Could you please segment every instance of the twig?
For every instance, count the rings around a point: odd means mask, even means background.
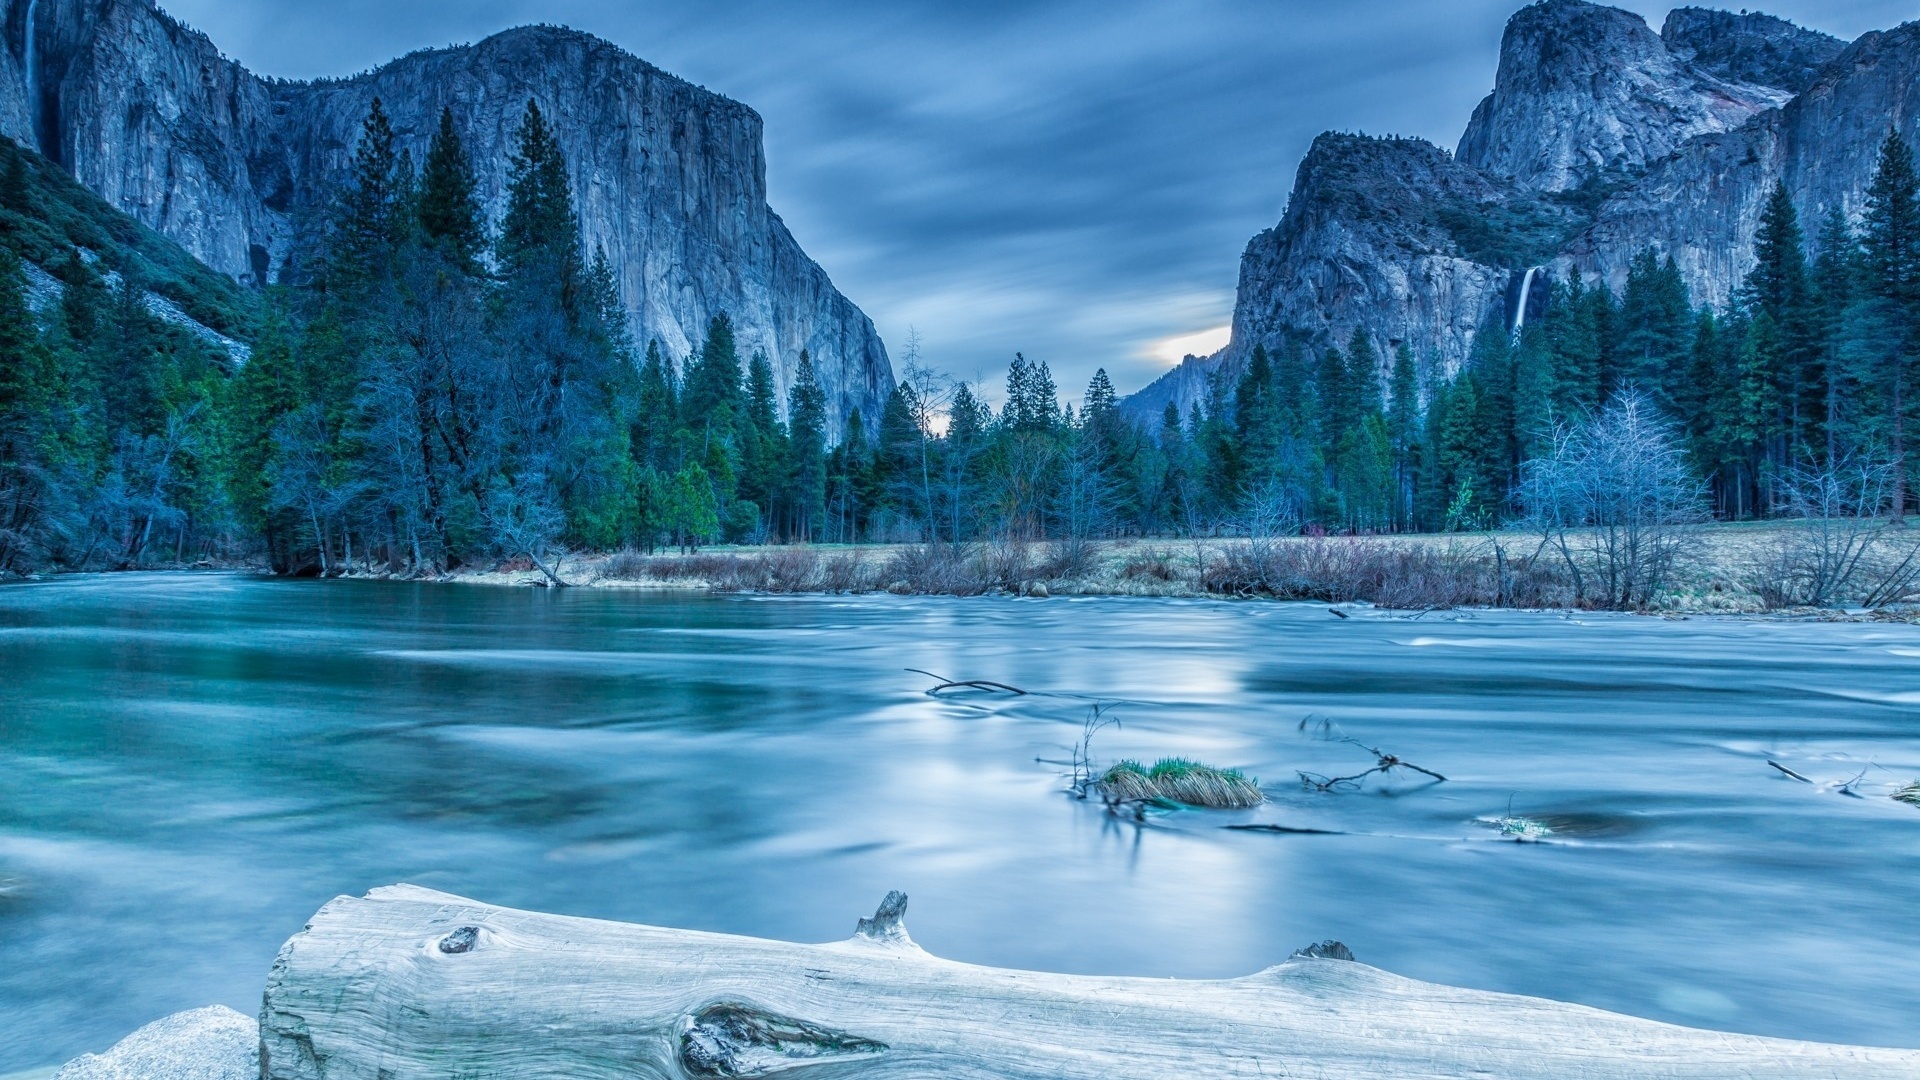
[[[1348,614],[1338,609],[1330,608],[1328,610],[1330,614],[1342,619],[1347,619],[1351,617]]]
[[[1868,768],[1863,768],[1857,775],[1836,789],[1839,794],[1854,798],[1865,798],[1853,789],[1867,776]]]
[[[1810,779],[1772,760],[1768,760],[1767,764],[1780,772],[1793,779],[1805,783],[1814,783]]]
[[[1335,738],[1333,733],[1338,729],[1330,721],[1322,720],[1320,728],[1323,739],[1349,744],[1373,754],[1377,763],[1371,768],[1350,776],[1332,777],[1302,771],[1297,773],[1306,787],[1321,791],[1332,791],[1338,789],[1357,789],[1364,778],[1377,773],[1385,774],[1396,768],[1403,768],[1428,776],[1437,782],[1446,782],[1448,778],[1434,771],[1407,761],[1346,735]],[[1312,717],[1301,721],[1299,730],[1305,731]]]
[[[951,680],[939,675],[919,669],[904,669],[911,673],[921,674],[933,679],[939,684],[926,691],[930,695],[936,695],[944,690],[960,688],[979,689],[1011,693],[1020,696],[1027,696],[1029,692],[1006,684],[985,680]]]
[[[1084,800],[1098,779],[1092,762],[1090,744],[1094,735],[1107,726],[1121,726],[1118,717],[1109,718],[1104,715],[1112,706],[1111,702],[1093,705],[1084,723],[1082,738],[1073,751],[1071,789],[1077,798]],[[1136,809],[1139,816],[1144,816],[1144,811]]]

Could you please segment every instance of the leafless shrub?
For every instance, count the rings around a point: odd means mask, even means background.
[[[1556,553],[1571,578],[1577,603],[1609,608],[1642,609],[1673,583],[1680,567],[1698,551],[1698,525],[1707,519],[1704,487],[1689,469],[1678,433],[1638,391],[1622,391],[1604,409],[1553,433],[1548,454],[1526,464],[1521,496],[1531,523],[1540,531],[1546,547]]]
[[[651,557],[646,559],[643,572],[645,577],[657,581],[714,583],[733,580],[735,573],[733,562],[738,557],[717,553],[700,553],[692,555]]]
[[[1165,548],[1152,548],[1135,555],[1127,560],[1122,567],[1123,576],[1131,580],[1149,580],[1169,583],[1177,580],[1178,574],[1175,565],[1175,553]]]
[[[975,596],[987,591],[993,585],[981,571],[970,544],[956,544],[937,541],[903,547],[889,559],[881,576],[893,587],[898,586],[910,593],[961,596]]]
[[[1895,471],[1891,464],[1846,456],[1838,460],[1801,462],[1779,479],[1791,523],[1762,549],[1751,570],[1751,587],[1769,607],[1832,606],[1855,600],[1874,590],[1878,556],[1890,524],[1881,514],[1890,499]]]
[[[638,552],[628,549],[617,552],[609,557],[600,568],[600,576],[605,579],[633,581],[646,579],[650,576],[649,569],[650,558]]]
[[[1206,589],[1214,593],[1336,603],[1362,601],[1400,610],[1425,610],[1468,605],[1519,604],[1544,607],[1566,599],[1568,592],[1551,566],[1539,559],[1510,560],[1489,546],[1471,548],[1435,546],[1352,537],[1303,537],[1270,544],[1228,548],[1207,566]]]
[[[881,587],[875,572],[857,552],[838,552],[824,559],[822,568],[821,585],[824,591],[832,593],[858,593],[871,591]]]
[[[1019,593],[1038,576],[1035,568],[1030,545],[1023,541],[998,537],[986,545],[977,555],[978,572],[989,588],[996,588]]]
[[[1046,546],[1046,558],[1035,567],[1037,577],[1052,580],[1080,579],[1092,576],[1099,568],[1099,548],[1090,538],[1073,536],[1053,541]]]

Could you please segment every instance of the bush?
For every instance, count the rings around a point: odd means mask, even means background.
[[[1122,575],[1130,580],[1149,580],[1169,583],[1177,580],[1174,555],[1170,550],[1157,548],[1145,551],[1129,559],[1122,568]]]
[[[1360,601],[1395,609],[1420,610],[1469,605],[1551,606],[1567,599],[1568,590],[1552,567],[1538,559],[1510,560],[1502,549],[1492,543],[1470,550],[1351,537],[1306,537],[1228,549],[1204,568],[1204,589],[1217,594],[1338,603]]]
[[[971,545],[932,542],[905,546],[890,558],[880,576],[892,586],[902,586],[908,593],[961,596],[979,596],[993,587],[994,582],[984,574]]]

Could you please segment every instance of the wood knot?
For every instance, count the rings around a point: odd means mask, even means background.
[[[722,1003],[711,1005],[686,1020],[681,1037],[680,1060],[689,1075],[696,1078],[750,1077],[782,1072],[792,1067],[839,1059],[880,1054],[887,1050],[886,1044],[793,1018],[773,1014],[748,1004]]]
[[[459,954],[471,951],[477,943],[479,935],[479,928],[472,926],[462,926],[449,933],[438,942],[438,950],[445,954]]]

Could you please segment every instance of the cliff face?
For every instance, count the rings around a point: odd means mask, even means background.
[[[1538,266],[1562,281],[1572,270],[1620,289],[1633,255],[1649,248],[1674,258],[1698,303],[1726,306],[1750,270],[1759,215],[1775,182],[1786,182],[1810,234],[1831,207],[1856,217],[1890,121],[1911,140],[1920,139],[1920,23],[1867,35],[1850,45],[1769,16],[1682,8],[1670,13],[1659,35],[1631,13],[1573,0],[1543,0],[1516,13],[1504,35],[1495,91],[1476,108],[1455,156],[1416,141],[1324,135],[1304,159],[1283,221],[1252,240],[1243,256],[1232,343],[1217,356],[1192,361],[1128,403],[1139,416],[1174,399],[1185,411],[1209,370],[1240,365],[1256,343],[1273,344],[1284,330],[1339,343],[1362,325],[1378,340],[1407,343],[1424,363],[1451,375],[1483,327],[1510,321],[1525,269]]]
[[[495,219],[503,212],[511,141],[530,97],[548,114],[568,159],[586,244],[608,253],[638,341],[655,339],[677,360],[695,349],[712,314],[730,312],[744,353],[763,349],[774,363],[783,399],[802,348],[811,351],[834,411],[876,417],[893,380],[887,355],[869,319],[837,291],[766,204],[761,119],[750,108],[684,82],[591,35],[544,27],[509,31],[472,46],[416,53],[354,78],[303,83],[264,80],[223,57],[207,38],[175,23],[146,0],[7,0],[7,54],[0,66],[0,131],[41,150],[102,196],[226,273],[258,284],[279,273],[298,234],[312,228],[350,162],[362,121],[375,96],[383,100],[403,149],[422,161],[443,106],[454,112],[479,172],[479,194]]]
[[[1553,235],[1561,214],[1544,201],[1531,199],[1423,141],[1328,134],[1317,139],[1302,165],[1281,224],[1253,238],[1243,256],[1232,340],[1242,348],[1228,353],[1235,362],[1256,343],[1273,343],[1288,329],[1343,344],[1361,325],[1390,348],[1405,343],[1419,358],[1464,356],[1485,314],[1505,291],[1510,273],[1496,264],[1503,253],[1482,251],[1478,246],[1504,227],[1522,223]]]
[[[1496,88],[1475,111],[1457,151],[1460,161],[1541,191],[1565,191],[1587,182],[1631,175],[1693,137],[1735,129],[1762,110],[1783,104],[1790,91],[1731,81],[1683,61],[1635,14],[1574,0],[1544,0],[1514,15],[1503,38]]]
[[[1765,200],[1776,183],[1785,183],[1810,236],[1832,209],[1857,222],[1882,144],[1891,125],[1911,143],[1920,139],[1920,22],[1869,34],[1838,52],[1809,86],[1781,109],[1765,113],[1737,131],[1694,140],[1648,170],[1643,178],[1602,205],[1596,222],[1557,260],[1561,269],[1577,266],[1618,286],[1624,282],[1627,264],[1636,252],[1648,247],[1675,257],[1697,302],[1726,307],[1753,266],[1752,246]]]
[[[1675,57],[1722,79],[1780,89],[1796,95],[1806,90],[1818,79],[1823,68],[1845,48],[1844,43],[1828,35],[1800,28],[1785,20],[1755,12],[1734,13],[1686,6],[1670,12],[1660,32],[1661,39]]]

